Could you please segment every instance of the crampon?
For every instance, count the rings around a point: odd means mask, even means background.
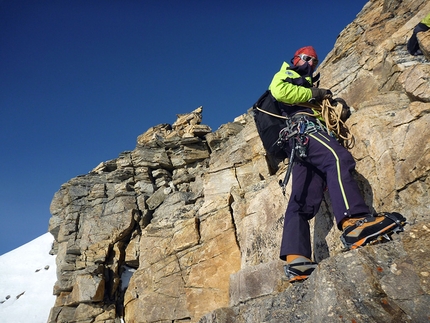
[[[315,269],[317,267],[317,263],[313,262],[300,262],[298,263],[288,264],[284,266],[284,271],[290,283],[292,283],[302,281],[307,279]]]

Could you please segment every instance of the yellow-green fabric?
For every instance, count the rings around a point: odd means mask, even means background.
[[[430,29],[430,12],[422,21],[421,19],[421,23],[422,23],[429,27]]]
[[[292,79],[301,77],[298,73],[288,68],[291,66],[288,63],[284,62],[281,67],[280,71],[275,74],[269,87],[270,92],[277,101],[289,104],[296,104],[301,102],[305,102],[309,101],[312,97],[312,93],[310,89],[305,87],[296,85],[285,81],[286,77]],[[312,84],[311,77],[306,78],[309,82],[311,86]]]

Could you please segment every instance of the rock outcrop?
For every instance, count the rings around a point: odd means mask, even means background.
[[[155,126],[139,136],[135,150],[121,153],[118,158],[100,164],[87,174],[71,179],[53,197],[49,230],[55,237],[53,252],[57,253],[57,281],[53,290],[58,299],[51,311],[49,322],[127,322],[189,322],[212,323],[245,322],[428,322],[430,299],[430,239],[429,192],[430,146],[429,142],[430,94],[428,76],[430,68],[430,33],[424,32],[418,37],[425,55],[414,57],[406,52],[406,43],[414,27],[430,10],[430,4],[423,0],[416,1],[376,0],[367,3],[351,24],[340,34],[334,47],[321,65],[322,87],[330,88],[336,95],[345,99],[355,110],[348,124],[357,141],[351,151],[357,161],[357,179],[367,202],[377,211],[399,211],[408,218],[409,224],[404,232],[389,243],[369,246],[353,251],[343,252],[331,211],[328,193],[317,216],[312,220],[314,257],[321,264],[305,283],[290,285],[283,277],[283,264],[278,258],[284,211],[289,195],[283,196],[278,183],[285,173],[286,165],[282,162],[276,168],[264,153],[250,110],[214,132],[202,123],[202,107],[178,117],[175,123]]]

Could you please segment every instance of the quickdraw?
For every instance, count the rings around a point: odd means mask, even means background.
[[[279,134],[279,138],[275,144],[282,146],[289,142],[291,149],[288,167],[284,180],[279,182],[280,186],[281,186],[283,195],[285,196],[286,186],[289,180],[294,162],[296,153],[301,158],[307,158],[307,147],[309,139],[306,135],[307,126],[305,116],[300,118],[288,118],[286,122],[286,127],[281,130]]]

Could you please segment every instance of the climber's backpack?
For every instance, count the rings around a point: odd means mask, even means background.
[[[270,155],[276,158],[283,159],[287,158],[287,154],[283,147],[277,144],[280,130],[286,126],[286,120],[272,115],[281,116],[281,111],[278,103],[269,90],[266,90],[253,106],[254,118],[258,132],[266,152]],[[258,110],[263,110],[269,113],[262,112]]]

